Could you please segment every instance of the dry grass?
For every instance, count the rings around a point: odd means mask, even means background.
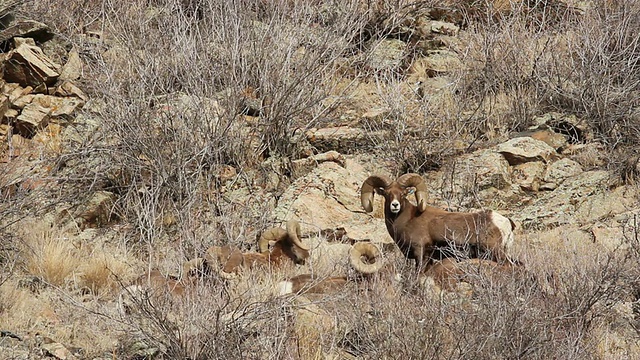
[[[78,286],[88,289],[93,294],[101,297],[108,296],[113,296],[119,292],[123,282],[127,282],[131,277],[132,269],[131,265],[122,259],[117,257],[112,253],[104,251],[99,251],[82,257],[86,260],[79,267],[79,276]]]
[[[24,233],[24,242],[23,257],[26,269],[29,274],[41,277],[45,281],[56,286],[65,287],[77,270],[80,263],[77,250],[71,243],[64,233],[50,228],[44,224],[33,225],[29,227],[29,231]]]

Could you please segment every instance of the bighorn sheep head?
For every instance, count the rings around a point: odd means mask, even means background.
[[[401,175],[396,181],[392,181],[387,177],[383,175],[374,175],[366,179],[361,188],[361,203],[366,212],[373,212],[373,204],[374,192],[385,197],[385,209],[389,211],[393,214],[399,213],[404,205],[404,203],[411,187],[415,188],[415,194],[417,206],[420,212],[424,212],[427,207],[426,199],[428,195],[426,185],[422,177],[418,174],[412,173]]]
[[[280,256],[281,253],[293,260],[295,264],[303,265],[309,256],[309,247],[303,244],[300,239],[301,235],[300,224],[294,220],[289,220],[286,226],[286,230],[278,227],[267,230],[263,232],[258,242],[258,249],[261,254],[269,254],[269,244],[273,242],[273,248],[271,251],[271,256]]]

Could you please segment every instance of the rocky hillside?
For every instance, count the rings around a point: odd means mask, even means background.
[[[349,359],[414,358],[633,359],[640,356],[637,316],[639,293],[638,197],[640,105],[639,3],[623,2],[426,1],[401,3],[344,1],[123,1],[13,2],[0,3],[0,63],[0,359]],[[394,178],[409,171],[421,174],[427,183],[430,204],[451,211],[496,210],[516,222],[516,242],[509,255],[524,264],[519,276],[477,272],[454,291],[440,288],[429,275],[418,279],[386,230],[382,197],[376,196],[373,214],[362,210],[359,191],[366,177],[379,173]],[[188,281],[187,261],[205,256],[209,247],[227,245],[253,254],[258,236],[291,220],[298,220],[311,255],[304,265],[246,270],[230,281],[212,275]],[[372,282],[355,277],[348,261],[351,244],[370,241],[382,251],[386,270]],[[279,296],[277,282],[301,274],[312,274],[316,280],[345,275],[350,281],[337,292]],[[124,307],[128,286],[149,270],[159,270],[163,281],[180,283],[181,294],[162,286],[152,298],[138,296]]]

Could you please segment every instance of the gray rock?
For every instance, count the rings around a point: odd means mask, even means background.
[[[535,161],[531,162],[528,162],[514,166],[512,172],[512,181],[517,184],[520,185],[523,190],[534,191],[538,191],[540,188],[546,167],[544,163],[540,161]]]
[[[600,203],[600,209],[595,210],[592,202],[597,198],[603,199],[611,198],[611,194],[606,192],[609,175],[606,170],[583,172],[567,179],[553,191],[543,193],[543,196],[536,199],[513,214],[513,218],[523,224],[524,229],[544,229],[569,224],[577,224],[581,225],[592,223],[604,213],[608,212],[610,207]]]
[[[68,54],[68,58],[66,63],[62,67],[59,78],[62,80],[74,81],[80,79],[83,72],[83,64],[77,51],[72,49]]]
[[[406,55],[407,44],[401,40],[395,39],[385,39],[377,43],[373,44],[370,55],[367,59],[367,64],[373,71],[393,71],[398,69],[402,64]]]
[[[40,42],[44,42],[54,36],[47,25],[37,21],[31,20],[25,20],[16,22],[0,32],[0,43],[3,43],[16,37],[28,38],[32,38]]]
[[[583,170],[581,165],[574,161],[568,158],[563,158],[549,165],[544,176],[544,181],[548,183],[560,184],[567,178],[580,174]]]

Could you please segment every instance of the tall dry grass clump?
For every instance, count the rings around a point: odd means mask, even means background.
[[[78,253],[74,247],[65,235],[55,229],[51,229],[46,224],[43,223],[29,228],[23,235],[23,241],[24,247],[22,251],[26,269],[28,273],[38,276],[47,282],[56,286],[63,287],[70,281],[77,270],[80,260]]]

